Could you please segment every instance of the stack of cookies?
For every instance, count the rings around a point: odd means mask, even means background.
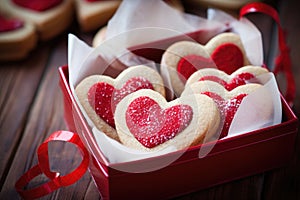
[[[233,118],[244,98],[251,93],[259,89],[262,85],[257,77],[262,74],[268,73],[268,70],[259,66],[253,66],[249,64],[245,51],[238,35],[231,33],[223,33],[213,38],[204,46],[197,43],[182,41],[177,42],[169,47],[162,56],[161,67],[165,67],[169,71],[172,88],[177,93],[177,97],[167,102],[164,81],[158,70],[143,65],[131,66],[123,71],[114,79],[105,75],[94,75],[85,78],[77,85],[75,91],[79,101],[88,116],[97,128],[109,137],[128,147],[144,151],[155,151],[163,149],[170,145],[180,149],[184,149],[194,145],[198,145],[210,140],[226,137]],[[270,115],[271,111],[265,115]]]

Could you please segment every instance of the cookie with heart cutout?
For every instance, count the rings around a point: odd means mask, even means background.
[[[177,149],[184,149],[190,146],[199,144],[203,142],[204,138],[206,139],[214,135],[219,130],[220,116],[219,110],[213,100],[205,95],[198,94],[181,97],[169,102],[167,102],[163,96],[153,90],[143,89],[126,96],[117,106],[115,114],[115,119],[116,127],[121,143],[128,147],[143,151],[155,151],[163,149],[169,146],[173,146]]]
[[[196,71],[203,68],[217,68],[225,72],[230,74],[235,71],[239,68],[249,64],[244,48],[240,39],[239,35],[232,33],[221,33],[210,40],[206,45],[202,45],[198,43],[190,41],[180,41],[175,43],[166,49],[162,57],[161,63],[161,67],[165,67],[168,69],[173,89],[177,95],[180,95],[184,88],[184,85],[187,79]]]
[[[34,24],[40,39],[43,40],[47,40],[61,33],[71,24],[73,17],[73,0],[42,0],[44,1],[38,0],[2,0],[0,9],[12,15],[30,22]]]
[[[0,12],[0,61],[13,61],[22,59],[26,57],[32,49],[36,46],[37,42],[37,37],[34,25],[31,23],[8,15],[3,13],[2,15]]]
[[[206,80],[204,81],[196,82],[192,84],[186,86],[185,90],[183,91],[182,96],[188,96],[192,94],[202,94],[206,95],[214,100],[216,104],[217,104],[221,114],[221,119],[223,126],[221,133],[219,137],[220,138],[227,136],[230,126],[235,115],[240,105],[245,97],[252,92],[253,92],[262,87],[262,85],[255,83],[251,83],[244,85],[239,86],[229,91],[220,84],[213,81]],[[264,114],[269,117],[272,112],[272,108],[270,106],[269,112]],[[259,110],[254,112],[260,112]]]
[[[199,81],[203,81],[207,80],[216,82],[222,85],[225,89],[229,91],[241,85],[244,85],[250,82],[253,83],[259,83],[258,79],[257,81],[257,76],[270,72],[267,69],[259,66],[255,66],[249,65],[240,68],[231,74],[229,75],[226,73],[220,70],[213,68],[209,68],[201,69],[192,74],[187,81],[185,87]]]
[[[115,128],[114,114],[116,106],[123,98],[131,93],[141,89],[151,89],[156,91],[164,96],[165,92],[163,81],[161,77],[157,71],[149,67],[142,65],[130,67],[125,70],[115,79],[108,76],[102,75],[93,75],[86,78],[79,83],[76,87],[75,91],[81,105],[82,105],[88,116],[99,130],[100,130],[110,137],[114,139],[119,140]]]

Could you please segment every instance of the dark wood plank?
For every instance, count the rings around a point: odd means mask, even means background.
[[[59,86],[58,67],[67,63],[67,36],[65,35],[52,42],[56,43],[48,62],[48,65],[43,78],[37,91],[37,94],[30,111],[23,135],[10,168],[2,189],[0,199],[2,199],[6,196],[8,196],[12,199],[18,199],[19,197],[14,188],[14,185],[18,178],[26,171],[37,163],[36,152],[37,147],[53,132],[61,129],[65,130],[66,128],[63,117],[63,110],[62,95]],[[54,158],[53,164],[51,161],[51,166],[53,166],[53,170],[62,171],[66,173],[77,166],[81,160],[81,157],[79,153],[66,144],[62,144],[61,146],[54,146],[51,154]],[[82,199],[86,194],[85,192],[90,186],[91,179],[88,173],[82,179],[75,184],[57,191],[45,197],[45,199],[51,198],[74,199]],[[36,183],[41,183],[44,177],[39,177],[34,181],[33,185]],[[63,162],[62,160],[56,158],[63,158]]]
[[[1,64],[0,73],[0,131],[0,151],[1,161],[0,172],[2,177],[0,199],[20,199],[14,188],[15,181],[26,171],[37,163],[36,150],[39,144],[54,131],[66,128],[63,118],[62,95],[59,89],[57,67],[67,63],[67,36],[63,35],[47,44],[43,44],[37,50],[32,53],[33,56],[22,62]],[[290,165],[286,167],[255,175],[176,198],[177,199],[281,199],[296,199],[300,197],[299,149],[300,141],[297,137],[296,154]],[[299,69],[296,64],[300,62],[298,54],[300,47],[297,38],[299,34],[299,20],[297,16],[300,4],[295,1],[283,1],[279,6],[283,25],[289,32],[288,42],[291,47],[291,53],[294,73],[297,78],[297,87],[299,84]],[[97,199],[101,198],[90,176],[87,172],[78,182],[72,185],[58,190],[41,199]],[[65,173],[76,167],[81,160],[79,153],[73,146],[63,143],[50,145],[52,169]],[[277,48],[270,34],[274,29],[272,20],[261,16],[252,15],[248,17],[263,31],[266,60],[272,60],[274,56],[270,51]],[[91,45],[93,34],[82,34],[74,30],[70,30]],[[299,115],[299,91],[298,87],[295,108]],[[38,177],[31,185],[37,185],[46,180],[42,177]]]
[[[12,160],[11,160],[22,137],[22,133],[26,123],[28,114],[43,74],[46,64],[50,48],[50,45],[42,45],[31,54],[32,56],[23,61],[10,63],[1,63],[0,66],[0,135],[1,138],[0,143],[0,155],[1,159],[0,170],[0,176],[1,178],[0,185],[2,185],[7,171]]]

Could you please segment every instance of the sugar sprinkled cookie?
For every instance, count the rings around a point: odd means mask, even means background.
[[[161,77],[158,72],[151,68],[143,65],[138,66],[130,67],[125,70],[115,79],[108,76],[102,75],[96,75],[90,76],[86,78],[78,84],[75,90],[79,100],[86,112],[89,117],[93,122],[98,129],[102,131],[107,135],[112,138],[118,140],[118,136],[115,130],[114,112],[117,104],[126,96],[135,91],[142,89],[151,89],[156,91],[164,96],[165,92],[163,81]]]
[[[184,88],[185,81],[196,71],[203,68],[217,68],[225,72],[230,74],[236,70],[241,67],[249,64],[248,59],[241,41],[239,35],[232,33],[222,33],[212,38],[206,45],[202,45],[198,43],[190,41],[180,41],[175,43],[168,48],[163,55],[161,63],[162,67],[167,67],[169,72],[172,85],[174,90],[177,95],[180,95]]]
[[[231,90],[241,85],[245,85],[249,82],[258,82],[257,77],[258,76],[269,72],[267,69],[259,66],[255,66],[249,65],[240,68],[231,74],[229,75],[226,73],[220,70],[213,68],[209,68],[201,69],[192,74],[187,81],[185,87],[194,83],[200,81],[208,80],[216,82],[220,84],[226,89],[230,91]]]
[[[32,23],[20,19],[15,17],[13,17],[0,13],[0,61],[8,61],[21,59],[26,57],[31,50],[36,46],[37,41],[37,37],[34,26]]]
[[[204,94],[213,99],[217,104],[220,111],[222,117],[223,127],[221,133],[219,137],[222,138],[227,136],[231,123],[240,105],[245,97],[252,92],[253,92],[263,86],[260,84],[254,83],[250,83],[245,85],[241,85],[229,91],[225,87],[218,83],[213,81],[206,80],[204,81],[199,81],[187,86],[185,90],[183,91],[182,96],[194,94]],[[271,113],[266,113],[267,116]]]
[[[220,115],[217,107],[213,100],[205,95],[198,94],[189,96],[184,96],[170,102],[167,102],[163,96],[153,90],[143,89],[126,96],[117,106],[115,116],[116,127],[120,140],[125,146],[142,151],[154,151],[163,149],[169,146],[173,146],[178,149],[182,149],[187,148],[192,145],[196,145],[202,143],[204,138],[213,136],[218,129],[220,121]]]

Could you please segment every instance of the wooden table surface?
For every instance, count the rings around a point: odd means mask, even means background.
[[[67,64],[67,33],[73,33],[86,42],[91,44],[94,33],[82,33],[75,22],[66,32],[48,42],[40,42],[37,48],[31,53],[27,59],[21,61],[0,63],[0,156],[1,160],[0,167],[0,185],[1,190],[0,199],[20,199],[14,188],[14,184],[21,175],[37,163],[36,151],[38,146],[53,132],[57,130],[66,130],[63,114],[63,107],[62,94],[59,88],[59,82],[58,67]],[[300,199],[300,141],[298,133],[295,156],[287,166],[220,185],[177,198],[179,199]],[[293,109],[298,117],[300,109],[300,53],[300,14],[300,3],[296,0],[282,1],[274,4],[279,11],[282,24],[288,35],[287,42],[290,48],[293,72],[296,82],[297,93]],[[99,199],[100,197],[88,171],[79,181],[70,186],[62,188],[42,198],[43,199]],[[256,14],[251,14],[250,19],[262,30],[265,50],[265,62],[271,66],[277,49],[277,42],[274,31],[275,26],[271,18]],[[52,165],[56,170],[66,173],[79,164],[81,158],[72,146],[62,144],[55,144],[50,150],[52,157]],[[42,183],[43,176],[33,180],[32,186]],[[279,84],[284,86],[282,77],[278,77]]]

